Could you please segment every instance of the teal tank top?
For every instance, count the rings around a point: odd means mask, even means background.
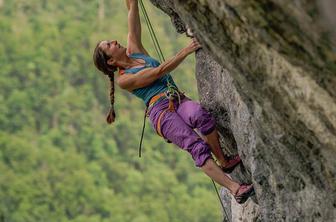
[[[177,87],[173,79],[169,73],[168,73],[156,80],[151,84],[147,86],[140,88],[134,89],[131,93],[140,98],[145,102],[146,106],[148,106],[148,104],[151,98],[156,95],[163,92],[167,91],[168,87],[167,86],[167,81],[168,81],[177,88]],[[158,61],[153,58],[142,53],[134,53],[129,55],[130,59],[131,58],[143,59],[145,61],[145,65],[142,67],[133,68],[127,69],[123,72],[126,74],[134,74],[140,71],[145,68],[153,67],[157,67],[161,64]]]

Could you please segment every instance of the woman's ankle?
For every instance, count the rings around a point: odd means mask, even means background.
[[[237,193],[240,187],[240,184],[239,184],[235,182],[234,183],[234,184],[228,188],[231,194],[234,195]]]
[[[225,167],[228,163],[227,161],[223,159],[224,160],[218,160],[218,163],[221,168]]]

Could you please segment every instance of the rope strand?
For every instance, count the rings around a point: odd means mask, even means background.
[[[160,62],[161,63],[166,60],[163,54],[159,43],[155,33],[151,22],[148,16],[148,14],[142,0],[140,0],[140,4],[142,12],[144,16],[147,26],[149,30],[150,34],[152,40],[157,54],[158,54]],[[168,78],[167,80],[167,84],[170,84],[170,82]]]
[[[228,221],[230,222],[230,220],[226,211],[223,203],[221,199],[217,188],[213,179],[211,179],[212,182],[214,187],[217,194],[217,196],[220,202],[225,215]]]
[[[144,120],[143,124],[142,133],[139,146],[139,152],[138,153],[140,159],[141,157],[141,150],[142,144],[144,133],[146,118],[148,107],[146,107],[145,111]]]
[[[149,31],[150,35],[154,45],[156,52],[158,55],[161,64],[164,60],[165,62],[165,59],[163,55],[162,51],[159,44],[155,33],[151,23],[148,16],[147,12],[143,3],[142,0],[140,0],[140,5],[142,12],[143,16],[144,16],[147,27]]]
[[[159,56],[160,62],[165,61],[165,59],[164,57],[161,49],[154,31],[152,25],[150,21],[144,5],[142,1],[143,0],[140,0],[140,4],[141,8],[143,14],[148,28],[150,32],[151,38],[153,42],[156,52]],[[228,216],[224,207],[224,205],[221,199],[216,186],[213,180],[211,179],[218,197],[224,212],[227,219],[230,222],[230,220]],[[139,157],[141,157],[141,145],[143,137],[143,134],[145,126],[145,119],[143,128],[142,135],[140,143],[139,152]],[[168,78],[167,83],[167,85],[170,86],[170,88],[173,92],[175,90],[174,87],[171,87],[172,85]]]

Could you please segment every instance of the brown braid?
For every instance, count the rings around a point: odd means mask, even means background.
[[[106,120],[110,125],[113,121],[114,123],[115,118],[114,103],[114,90],[115,92],[114,83],[114,74],[109,74],[108,76],[110,80],[111,85],[110,92],[110,97],[111,107]]]
[[[117,69],[117,67],[112,65],[110,65],[106,62],[112,57],[110,57],[99,47],[100,41],[96,46],[96,47],[93,54],[93,58],[95,66],[105,75],[109,77],[111,85],[110,92],[110,98],[111,106],[110,110],[106,119],[107,123],[111,124],[115,121],[115,117],[116,117],[114,109],[114,73]]]

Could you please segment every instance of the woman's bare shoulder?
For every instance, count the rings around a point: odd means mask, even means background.
[[[123,79],[124,81],[125,79],[130,77],[130,75],[126,75],[128,74],[122,72],[118,72],[115,77],[116,77],[116,82],[119,87],[130,92],[132,92],[132,90],[128,89],[124,87],[123,87],[122,83]]]
[[[133,44],[128,44],[126,51],[126,55],[129,56],[132,54],[137,53],[142,53],[148,56],[149,56],[148,52],[147,51],[142,45],[140,46]]]

